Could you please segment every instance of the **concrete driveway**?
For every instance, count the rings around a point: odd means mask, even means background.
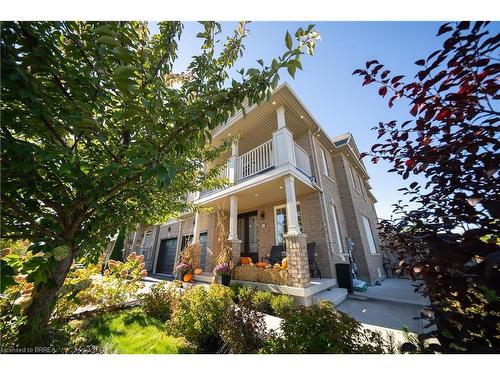
[[[420,313],[423,308],[427,307],[430,303],[429,299],[418,294],[414,290],[413,281],[406,279],[386,279],[381,286],[377,286],[369,287],[367,291],[363,293],[356,292],[352,295],[344,302],[336,308],[348,314],[360,322],[380,329],[401,330],[405,325],[410,332],[418,333],[422,333],[429,330],[424,328],[426,321],[420,319]]]

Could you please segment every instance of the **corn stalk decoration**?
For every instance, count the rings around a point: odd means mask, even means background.
[[[231,270],[234,268],[234,264],[232,254],[232,249],[229,243],[228,238],[228,234],[226,228],[224,224],[227,217],[223,209],[219,208],[215,211],[216,221],[216,226],[215,230],[216,238],[217,243],[220,248],[219,254],[216,259],[216,265],[221,264],[227,264]]]

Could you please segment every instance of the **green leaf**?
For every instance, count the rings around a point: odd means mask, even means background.
[[[292,39],[290,33],[288,31],[286,32],[285,41],[286,46],[290,51],[292,48]]]
[[[292,78],[294,78],[296,70],[296,66],[292,64],[288,64],[287,67],[288,72]]]
[[[97,41],[100,43],[103,43],[110,46],[121,46],[118,40],[117,40],[113,37],[108,35],[104,35],[100,37],[99,37]]]

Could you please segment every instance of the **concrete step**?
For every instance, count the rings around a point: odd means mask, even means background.
[[[197,282],[210,283],[212,283],[214,277],[213,273],[205,272],[201,273],[203,274],[197,275],[193,275],[193,279]]]
[[[348,291],[344,288],[332,288],[329,290],[325,290],[312,296],[312,303],[318,303],[323,300],[331,301],[335,306],[341,305],[340,304],[347,299]]]

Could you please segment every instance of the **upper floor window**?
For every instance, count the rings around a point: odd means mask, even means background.
[[[368,243],[370,252],[371,254],[375,254],[378,252],[377,251],[373,234],[368,218],[366,216],[362,215],[363,224]]]
[[[335,205],[331,205],[332,209],[334,224],[336,233],[336,237],[338,244],[340,253],[344,253],[344,248],[342,240],[342,236],[338,218],[337,211]]]
[[[325,175],[329,177],[329,173],[328,168],[327,159],[325,151],[322,147],[321,149],[321,153],[322,165],[322,171]]]
[[[355,172],[353,170],[351,165],[349,165],[349,169],[352,183],[355,190],[359,191],[358,182],[356,179],[355,174]]]

